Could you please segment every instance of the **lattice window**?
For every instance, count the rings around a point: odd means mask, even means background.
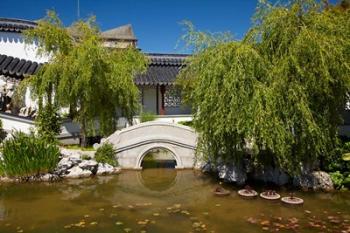
[[[165,107],[179,107],[181,104],[181,92],[178,88],[172,87],[167,87],[166,91],[164,95],[164,103]]]

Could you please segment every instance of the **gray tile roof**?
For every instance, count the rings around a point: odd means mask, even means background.
[[[3,75],[22,79],[26,76],[34,74],[39,69],[42,64],[38,64],[37,62],[34,62],[22,59],[11,57],[13,56],[1,55],[0,53],[0,75]]]
[[[101,36],[103,39],[112,40],[130,40],[135,41],[137,40],[134,34],[131,24],[126,24],[128,25],[125,25],[112,29],[102,32],[101,31]]]
[[[150,61],[148,69],[145,74],[135,76],[135,85],[173,85],[177,76],[182,68],[186,65],[185,60],[188,55],[180,54],[146,54]]]
[[[177,76],[182,68],[186,65],[185,60],[188,55],[172,54],[146,54],[149,60],[149,66],[147,70],[144,74],[136,76],[134,80],[136,85],[173,85]],[[1,55],[0,53],[0,75],[3,75],[21,79],[29,75],[35,74],[42,65],[41,63],[34,62],[27,60],[11,57],[13,56]]]
[[[19,33],[23,31],[24,30],[33,28],[37,26],[37,23],[36,23],[32,21],[17,19],[4,18],[0,18],[0,31],[9,32],[17,32]]]

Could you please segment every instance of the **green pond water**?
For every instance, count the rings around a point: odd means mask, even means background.
[[[350,232],[350,194],[346,192],[324,193],[305,193],[297,192],[296,195],[303,198],[305,202],[304,206],[295,207],[287,206],[278,201],[269,201],[258,198],[251,200],[243,199],[236,194],[237,189],[230,185],[224,186],[232,192],[230,196],[222,197],[213,196],[212,190],[218,185],[218,181],[197,171],[188,170],[178,171],[171,169],[146,169],[142,171],[124,171],[118,175],[76,180],[66,180],[58,183],[12,184],[0,184],[0,233],[25,232],[52,233],[99,232],[97,233],[112,232],[231,232],[243,233],[262,232]],[[286,195],[288,191],[278,190],[282,195]]]

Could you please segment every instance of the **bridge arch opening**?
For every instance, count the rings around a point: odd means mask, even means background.
[[[140,166],[142,169],[155,168],[176,168],[178,165],[177,159],[175,154],[170,150],[166,148],[162,147],[158,147],[150,149],[149,150],[145,152],[141,158],[141,162]]]

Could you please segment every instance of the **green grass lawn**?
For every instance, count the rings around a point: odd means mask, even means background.
[[[62,145],[64,148],[77,150],[88,151],[96,151],[92,146],[84,147],[82,147],[78,145]]]

